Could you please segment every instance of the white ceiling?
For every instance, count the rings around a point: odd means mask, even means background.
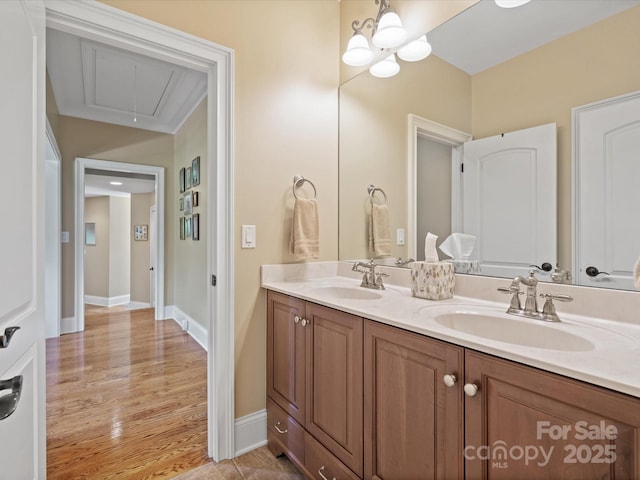
[[[481,1],[439,27],[428,34],[428,39],[433,48],[433,53],[447,62],[472,75],[529,51],[549,42],[597,22],[607,17],[639,4],[640,0],[532,0],[521,7],[506,9],[497,6],[494,0],[479,0]]]
[[[133,193],[150,193],[155,191],[155,179],[152,175],[136,174],[129,174],[121,172],[115,172],[95,170],[87,170],[85,176],[85,197],[108,196],[129,196]],[[121,182],[123,185],[113,185],[109,182]]]
[[[183,67],[102,44],[53,29],[47,29],[47,68],[58,110],[63,115],[166,133],[174,134],[207,94],[207,73],[187,69]]]

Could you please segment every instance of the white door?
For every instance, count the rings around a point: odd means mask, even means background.
[[[44,275],[45,248],[44,237],[44,150],[45,10],[41,1],[1,0],[0,5],[0,62],[2,69],[0,76],[0,137],[2,141],[2,172],[0,176],[0,220],[3,226],[0,242],[0,333],[3,337],[1,344],[6,343],[6,328],[19,327],[8,344],[0,349],[0,419],[0,456],[0,477],[12,480],[42,478],[46,475],[45,446]]]
[[[481,274],[490,276],[509,277],[526,274],[531,265],[556,264],[557,259],[556,220],[557,175],[556,124],[553,123],[464,143],[463,151],[464,164],[463,181],[463,232],[477,237],[475,254],[480,264]]]
[[[638,195],[640,184],[640,91],[633,94],[577,108],[573,112],[574,146],[575,253],[574,272],[577,283],[581,285],[634,290],[632,270],[640,255],[640,221],[638,217]]]
[[[155,308],[156,300],[156,281],[157,267],[155,264],[157,244],[156,236],[157,212],[155,205],[150,208],[149,236],[150,264],[149,272],[150,274],[150,306]]]

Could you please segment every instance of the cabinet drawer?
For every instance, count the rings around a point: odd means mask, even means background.
[[[268,441],[277,443],[286,454],[295,457],[290,460],[304,464],[305,457],[304,430],[294,419],[286,414],[271,398],[267,398],[267,431]]]
[[[317,480],[360,480],[354,473],[335,457],[316,440],[311,435],[307,433],[304,438],[305,450],[305,466],[312,476],[311,478]]]

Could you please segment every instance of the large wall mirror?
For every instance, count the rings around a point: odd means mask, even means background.
[[[556,124],[557,153],[555,226],[552,240],[557,248],[554,263],[576,277],[584,266],[575,265],[574,251],[580,232],[574,231],[574,170],[572,156],[572,113],[575,108],[640,91],[640,62],[635,61],[640,51],[640,0],[534,0],[516,9],[499,9],[493,0],[482,0],[427,34],[434,51],[427,59],[414,63],[402,63],[399,74],[387,79],[375,78],[365,71],[340,86],[339,217],[339,259],[344,260],[372,258],[368,246],[369,184],[382,188],[386,194],[392,243],[391,255],[378,261],[393,266],[398,258],[418,258],[424,228],[437,234],[440,242],[451,233],[460,231],[456,214],[459,207],[458,177],[450,146],[442,150],[422,141],[432,139],[416,130],[415,149],[431,151],[426,174],[412,171],[410,160],[412,119],[418,118],[479,139],[547,124]],[[527,27],[519,22],[531,21],[548,8],[556,10],[551,18],[570,19],[573,23],[567,31],[536,46],[523,45],[529,32],[540,33],[555,22],[550,20]],[[590,280],[592,286],[612,287],[603,274]],[[429,210],[417,205],[418,229],[413,230],[413,205],[418,198]],[[482,51],[483,35],[495,43],[492,51]],[[522,44],[523,52],[507,52],[507,61],[498,50],[518,49]],[[399,230],[409,236],[404,243],[396,236]],[[457,57],[481,61],[457,64]],[[513,185],[517,185],[521,178],[512,178]],[[509,228],[509,218],[505,216],[504,225]],[[629,202],[628,211],[632,215],[634,208]]]

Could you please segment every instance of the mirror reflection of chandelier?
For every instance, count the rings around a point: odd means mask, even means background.
[[[383,59],[371,66],[369,70],[372,75],[383,78],[392,76],[398,73],[400,68],[395,55],[397,53],[399,58],[405,61],[418,61],[427,57],[431,52],[431,47],[425,35],[406,43],[407,33],[403,26],[400,18],[391,7],[390,0],[374,0],[379,9],[377,16],[365,19],[361,24],[359,20],[352,21],[354,34],[348,43],[347,48],[342,57],[343,62],[348,65],[358,67],[370,64],[376,51],[399,48],[396,53],[392,52]],[[366,28],[372,31],[371,44],[363,32]]]

